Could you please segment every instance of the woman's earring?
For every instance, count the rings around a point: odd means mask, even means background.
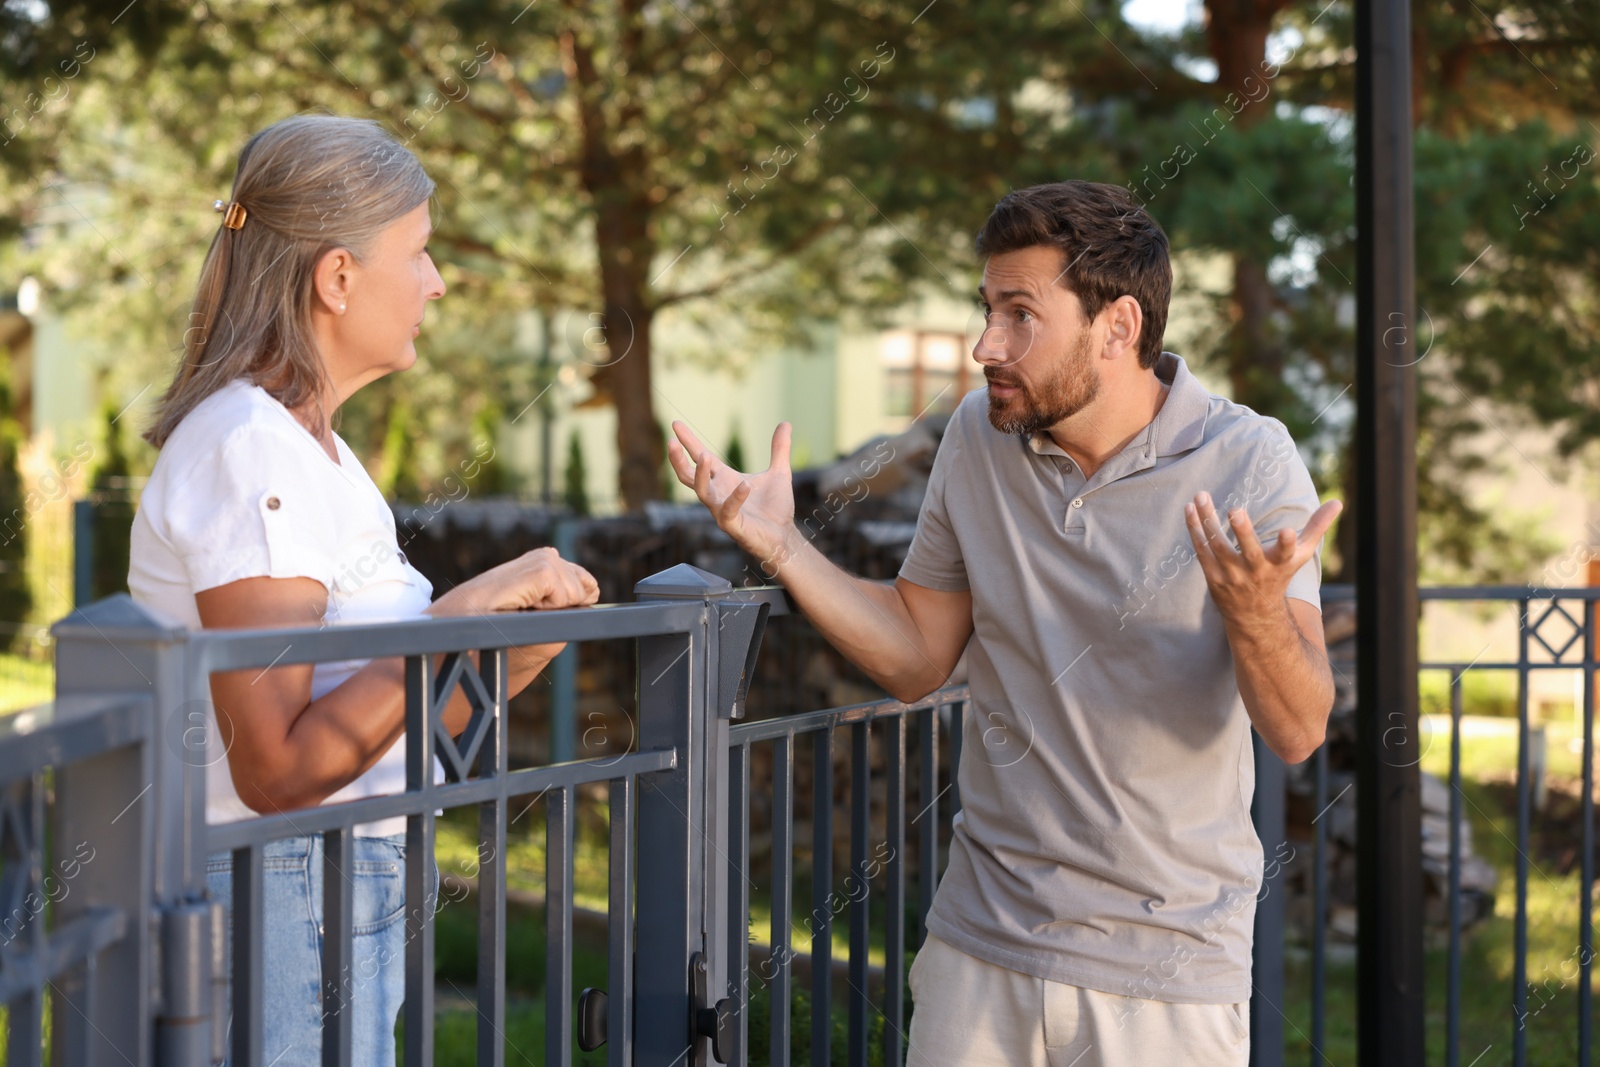
[[[341,313],[345,311],[346,309],[346,304],[342,303],[341,304],[340,309]]]

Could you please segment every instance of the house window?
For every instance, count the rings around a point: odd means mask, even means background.
[[[880,345],[880,357],[886,373],[886,415],[900,417],[916,417],[930,413],[948,413],[953,411],[968,388],[970,364],[968,356],[970,347],[962,333],[900,330],[883,333]]]

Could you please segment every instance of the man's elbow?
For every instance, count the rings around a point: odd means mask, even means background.
[[[1287,764],[1298,764],[1312,757],[1325,742],[1328,720],[1332,701],[1330,696],[1327,707],[1310,722],[1300,724],[1291,731],[1280,731],[1278,737],[1267,739],[1268,747]]]
[[[1325,741],[1325,730],[1319,729],[1314,731],[1303,731],[1296,738],[1280,740],[1276,743],[1269,743],[1269,748],[1286,764],[1299,764],[1312,757]]]
[[[925,671],[915,676],[883,681],[884,687],[894,699],[906,704],[912,704],[927,697],[946,685],[950,679],[950,671],[936,677],[936,671]]]

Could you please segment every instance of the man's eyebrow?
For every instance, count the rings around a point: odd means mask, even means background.
[[[1023,297],[1036,298],[1036,294],[1032,291],[1027,289],[1010,289],[1004,290],[997,294],[996,298],[1001,300],[1019,297]],[[986,300],[989,299],[984,287],[980,285],[977,290],[980,297]]]

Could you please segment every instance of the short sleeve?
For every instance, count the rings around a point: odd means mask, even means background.
[[[304,468],[305,443],[274,429],[249,422],[232,430],[212,452],[190,458],[183,476],[174,480],[165,503],[168,539],[183,562],[195,593],[250,577],[309,577],[332,589],[335,578],[336,533],[325,502],[313,498],[315,481]]]
[[[959,453],[959,416],[951,420],[937,450],[913,540],[899,573],[900,577],[914,584],[941,591],[966,591],[969,587],[969,581],[957,537],[950,523],[946,500],[948,484]]]
[[[1272,419],[1273,431],[1259,450],[1251,475],[1247,510],[1259,539],[1264,546],[1270,544],[1283,528],[1302,529],[1321,503],[1311,477],[1286,427]],[[1322,544],[1319,540],[1316,552],[1290,579],[1286,595],[1320,607],[1321,558]]]

